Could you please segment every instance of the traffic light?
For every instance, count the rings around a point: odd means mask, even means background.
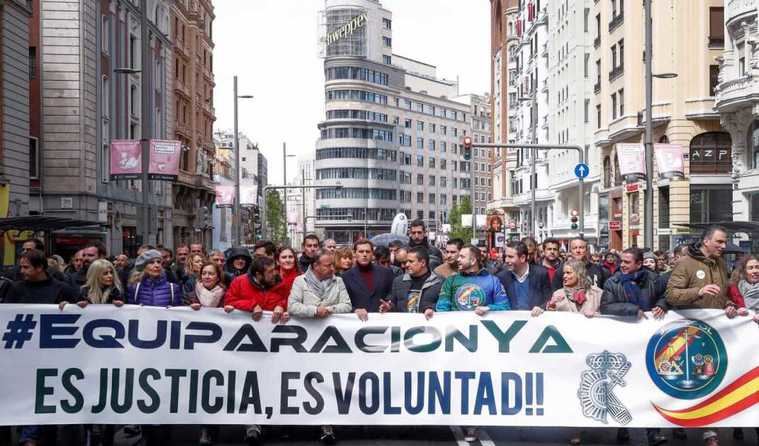
[[[571,225],[571,230],[578,230],[579,226],[578,225],[578,214],[577,210],[572,210],[571,213],[571,219],[570,217]]]
[[[464,160],[471,160],[472,156],[472,138],[469,136],[465,136],[463,139],[463,156]]]

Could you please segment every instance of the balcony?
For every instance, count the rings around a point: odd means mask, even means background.
[[[616,28],[620,26],[624,21],[624,15],[625,14],[621,13],[613,17],[613,19],[609,22],[608,27],[609,33],[613,32]]]
[[[755,98],[759,93],[759,78],[751,75],[747,75],[721,83],[717,86],[716,93],[716,102],[715,106],[720,112],[731,111],[748,104],[753,104]]]
[[[618,65],[620,66],[614,68],[613,70],[609,72],[609,82],[612,82],[624,74],[624,65]]]
[[[730,26],[736,19],[740,20],[746,18],[750,15],[757,15],[757,5],[755,0],[729,0],[726,5],[725,12],[726,25]]]

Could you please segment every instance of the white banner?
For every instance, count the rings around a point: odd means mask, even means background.
[[[628,427],[756,426],[759,415],[759,360],[754,347],[759,328],[748,316],[728,320],[721,311],[669,313],[664,320],[625,321],[602,317],[590,319],[575,313],[547,313],[535,319],[525,312],[492,313],[481,318],[470,312],[438,313],[429,322],[420,314],[371,314],[368,322],[361,322],[353,315],[334,315],[325,320],[294,320],[284,325],[273,325],[267,317],[255,323],[248,313],[211,309],[123,307],[92,305],[84,309],[69,304],[64,311],[41,305],[1,305],[0,310],[0,395],[1,425],[56,424],[133,424],[448,425]]]
[[[638,177],[642,178],[646,176],[646,167],[644,146],[641,144],[616,144],[616,149],[619,163],[620,175],[624,177]]]

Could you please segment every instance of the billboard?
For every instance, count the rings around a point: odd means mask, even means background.
[[[142,159],[141,142],[138,140],[114,140],[111,142],[110,155],[110,177],[113,179],[139,179],[142,172]]]
[[[635,177],[640,178],[645,177],[646,173],[645,156],[644,146],[641,144],[617,144],[616,147],[618,157],[621,177]]]
[[[234,185],[215,185],[215,204],[217,208],[228,208],[233,207],[234,203],[235,191]]]
[[[179,172],[179,163],[182,149],[180,141],[168,140],[150,140],[150,149],[149,178],[152,179],[174,181],[176,180]]]
[[[655,157],[660,178],[684,177],[684,173],[683,150],[682,146],[673,144],[655,144],[654,149]]]

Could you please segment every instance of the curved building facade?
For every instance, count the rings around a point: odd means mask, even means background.
[[[458,152],[459,141],[467,132],[467,105],[448,99],[457,96],[457,83],[436,79],[434,66],[392,54],[392,14],[374,0],[326,0],[322,17],[322,51],[325,74],[325,117],[319,125],[320,137],[316,147],[314,170],[316,186],[340,183],[341,188],[317,189],[316,194],[316,228],[340,243],[350,243],[364,234],[369,236],[388,231],[395,215],[402,211],[411,219],[423,218],[433,230],[446,220],[448,210],[468,188],[468,164],[460,164]]]

